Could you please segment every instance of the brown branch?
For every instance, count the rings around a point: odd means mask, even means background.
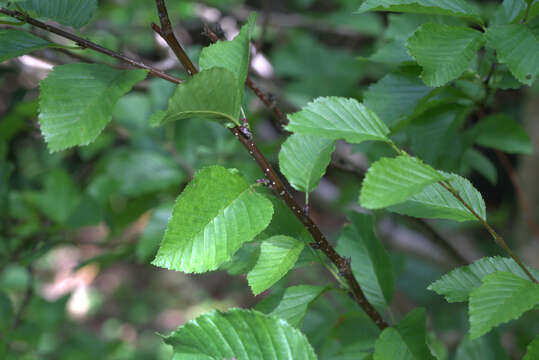
[[[270,186],[278,197],[282,199],[289,208],[311,234],[319,249],[328,257],[337,268],[346,281],[353,298],[380,329],[385,329],[388,325],[372,304],[369,303],[351,270],[350,261],[338,254],[318,227],[297,202],[293,198],[281,179],[262,153],[256,145],[251,135],[247,135],[242,127],[237,126],[229,129],[232,133],[244,146],[257,163],[264,174],[270,182]],[[158,8],[161,24],[163,28],[170,26],[170,22],[166,9],[159,8],[164,5],[163,0],[155,0]],[[194,70],[191,74],[192,76],[198,72],[189,58],[181,46],[177,46],[176,49],[184,53],[178,58],[185,68]],[[162,32],[158,32],[171,47],[179,43],[176,39],[172,40],[173,34],[166,36]],[[214,33],[215,40],[218,40]]]
[[[60,36],[73,41],[82,48],[88,48],[116,59],[131,65],[131,66],[142,69],[148,70],[151,75],[159,77],[171,82],[178,84],[182,82],[182,80],[165,73],[144,63],[128,57],[124,55],[103,47],[90,41],[63,30],[55,26],[47,24],[30,17],[26,14],[0,7],[0,13],[4,14],[42,29]]]
[[[161,25],[161,27],[152,22],[152,29],[162,37],[173,51],[182,64],[190,75],[194,75],[198,72],[196,68],[189,58],[181,45],[174,34],[168,14],[168,12],[164,0],[156,0],[156,4]]]

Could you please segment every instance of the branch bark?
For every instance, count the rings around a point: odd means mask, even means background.
[[[348,284],[350,292],[353,298],[381,330],[388,326],[382,317],[374,307],[366,298],[359,284],[355,278],[352,272],[349,260],[339,255],[315,223],[307,214],[299,204],[295,201],[279,176],[256,145],[251,135],[246,134],[245,128],[237,126],[229,129],[232,133],[244,146],[257,163],[264,174],[270,182],[270,186],[276,195],[284,201],[289,208],[311,234],[316,243],[318,248],[328,257],[337,268]],[[186,69],[191,69],[191,75],[195,75],[198,71],[177,40],[171,32],[167,34],[164,29],[170,28],[170,21],[165,7],[164,0],[155,0],[161,23],[161,30],[157,31],[158,26],[154,24],[152,26],[174,50],[184,53],[177,57]]]

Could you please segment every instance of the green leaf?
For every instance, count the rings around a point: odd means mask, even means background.
[[[434,359],[426,343],[426,319],[424,309],[418,308],[409,313],[394,327],[386,328],[377,340],[375,345],[374,360],[385,360],[389,359],[396,360],[409,360],[413,359],[422,360]]]
[[[423,68],[422,78],[425,83],[430,86],[441,86],[452,80],[457,79],[467,68],[472,59],[476,56],[478,50],[481,48],[485,41],[483,34],[479,31],[463,26],[453,26],[441,24],[428,23],[423,25],[408,39],[407,46],[410,53]]]
[[[316,299],[329,288],[323,286],[305,285],[298,285],[296,286],[289,287],[285,290],[284,294],[276,308],[269,314],[285,320],[291,325],[300,328],[304,317],[310,304],[316,300]]]
[[[382,158],[373,164],[368,170],[360,192],[359,202],[361,206],[370,209],[377,209],[386,207],[403,202],[412,196],[423,191],[424,187],[445,179],[446,178],[431,167],[425,164],[419,159],[405,155],[401,155],[395,158]]]
[[[372,216],[348,211],[347,215],[352,223],[344,227],[338,241],[337,250],[338,253],[351,257],[351,264],[352,270],[363,290],[369,302],[376,306],[385,307],[391,304],[395,282],[392,263],[386,250],[378,238],[374,231],[374,221]]]
[[[350,99],[338,97],[322,97],[311,102],[300,111],[288,116],[289,122],[286,130],[306,135],[313,135],[335,140],[339,139],[343,139],[351,143],[359,143],[369,140],[373,140],[389,142],[387,135],[389,130],[376,114],[354,99]]]
[[[476,149],[470,148],[463,155],[463,165],[462,169],[466,169],[469,167],[479,173],[487,179],[492,185],[496,185],[498,180],[498,176],[497,169],[494,164],[492,160]],[[459,171],[463,173],[463,170]]]
[[[527,346],[527,350],[525,355],[522,360],[528,360],[539,359],[539,336],[538,336]]]
[[[487,359],[492,360],[510,360],[504,348],[500,342],[499,336],[494,331],[479,338],[471,340],[467,334],[462,340],[457,349],[456,353],[455,360],[483,360]]]
[[[523,19],[526,12],[527,5],[525,0],[504,0],[502,4],[498,6],[497,10],[488,25],[505,25],[510,23],[514,23],[518,22]]]
[[[57,45],[25,31],[9,29],[0,29],[0,63],[12,58],[16,57],[38,50],[55,46]]]
[[[297,190],[307,193],[312,192],[318,185],[320,180],[325,173],[328,165],[331,160],[331,155],[335,148],[335,141],[315,136],[298,134],[291,134],[283,144],[279,153],[279,164],[281,172],[287,179],[292,187]]]
[[[212,120],[222,120],[240,125],[238,120],[240,112],[241,102],[240,90],[237,85],[237,81],[231,72],[223,68],[212,68],[200,72],[191,77],[184,83],[178,85],[169,100],[168,109],[164,112],[159,112],[150,119],[151,125],[159,125],[171,121],[194,118],[204,118]]]
[[[172,213],[172,204],[165,204],[154,210],[149,221],[137,242],[136,251],[136,257],[139,262],[147,262],[154,257],[159,247],[160,243],[163,238],[169,219]]]
[[[176,163],[170,158],[157,152],[132,149],[120,149],[111,154],[107,161],[106,168],[108,175],[118,183],[118,191],[123,194],[130,196],[136,196],[161,190],[173,185],[178,185],[186,180],[185,174],[181,171]]]
[[[392,126],[407,118],[413,114],[416,107],[422,99],[426,97],[433,89],[424,85],[417,77],[408,76],[403,74],[388,74],[376,83],[370,85],[364,96],[364,103],[366,107],[372,110],[381,117],[381,118],[388,126]]]
[[[539,41],[532,31],[525,24],[512,24],[510,25],[496,26],[488,28],[486,33],[487,45],[496,50],[496,54],[499,62],[506,65],[514,76],[521,82],[527,85],[531,86],[536,79],[539,71]]]
[[[200,56],[199,65],[201,70],[205,70],[216,67],[224,68],[230,71],[235,77],[237,81],[237,87],[240,92],[240,99],[243,98],[244,85],[246,80],[249,66],[250,50],[250,44],[251,34],[256,21],[256,14],[252,13],[249,17],[248,22],[241,29],[239,34],[232,41],[219,41],[203,49]]]
[[[401,214],[406,215],[423,218],[447,219],[458,221],[479,221],[470,210],[469,210],[439,183],[435,183],[426,187],[419,193],[412,196],[405,202],[392,206],[388,210]],[[438,171],[448,179],[447,181],[473,209],[477,214],[486,220],[486,209],[484,201],[481,195],[467,179],[455,174]]]
[[[261,250],[256,264],[252,270],[247,274],[247,280],[254,294],[257,295],[266,290],[283,277],[294,265],[303,249],[304,243],[288,236],[278,235],[263,241],[261,245]]]
[[[500,257],[487,257],[478,260],[471,264],[466,266],[460,267],[444,275],[440,279],[429,285],[428,289],[437,293],[445,297],[448,302],[458,302],[467,301],[472,290],[481,286],[483,277],[486,275],[499,271],[509,272],[523,279],[529,279],[524,272],[513,259]],[[527,267],[535,278],[539,278],[539,271],[531,268]]]
[[[95,140],[111,119],[114,106],[120,97],[129,92],[134,85],[146,77],[147,70],[117,70],[105,65],[79,63],[56,66],[46,79],[40,82],[40,112],[39,119],[41,130],[51,152],[62,150],[77,145],[86,145]]]
[[[263,314],[253,310],[231,309],[226,312],[213,311],[198,317],[179,328],[164,339],[166,343],[172,346],[175,359],[196,360],[217,360],[228,359],[245,360],[264,359],[287,360],[315,360],[316,356],[306,337],[298,330],[281,319]]]
[[[28,0],[17,3],[25,10],[36,14],[40,17],[53,20],[64,25],[80,28],[89,22],[97,8],[97,0]]]
[[[172,270],[178,270],[188,273],[199,273],[217,269],[223,263],[230,259],[243,243],[250,241],[268,226],[273,214],[273,208],[271,202],[253,190],[244,178],[238,174],[236,170],[231,170],[218,166],[211,166],[199,171],[177,200],[162,243],[153,264],[162,267]]]
[[[539,284],[521,278],[511,273],[505,272],[497,272],[484,276],[482,285],[471,292],[469,302],[470,338],[474,339],[488,332],[494,327],[498,325],[520,317],[525,312],[533,308],[539,304]]]
[[[529,154],[533,153],[533,143],[523,127],[512,118],[502,113],[499,113],[488,116],[477,123],[469,132],[475,136],[475,143],[485,147],[497,149],[509,153],[516,153]]]
[[[470,18],[481,23],[482,22],[476,7],[463,0],[366,0],[361,6],[358,11],[360,13],[371,11],[386,11],[412,13],[441,15],[448,15],[460,17]]]
[[[27,195],[31,203],[41,210],[41,212],[49,218],[61,224],[66,222],[71,214],[79,204],[81,200],[81,195],[80,191],[71,177],[64,169],[56,169],[46,174],[44,181],[44,187],[42,191],[29,193]]]

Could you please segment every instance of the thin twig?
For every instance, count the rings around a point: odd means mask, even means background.
[[[178,84],[183,81],[144,63],[128,57],[122,54],[118,53],[75,35],[52,25],[47,24],[30,17],[26,14],[0,7],[0,12],[14,18],[65,38],[73,41],[82,48],[88,48],[129,64],[134,67],[148,70],[150,74],[164,79],[171,82]]]
[[[452,194],[461,204],[467,208],[474,217],[480,221],[480,222],[487,230],[498,244],[513,258],[530,279],[533,282],[537,283],[537,281],[522,262],[520,260],[513,252],[506,243],[502,236],[497,233],[486,221],[486,220],[477,213],[460,195],[458,191],[451,186],[448,182],[444,181],[440,181],[439,184]]]
[[[319,248],[332,262],[336,266],[340,273],[345,279],[353,298],[381,330],[388,326],[382,317],[374,307],[367,300],[359,284],[353,274],[351,268],[350,261],[338,254],[312,219],[308,216],[300,205],[295,201],[279,176],[256,145],[252,137],[246,134],[243,128],[237,126],[229,129],[232,133],[246,148],[257,163],[264,174],[270,182],[270,186],[276,195],[281,198],[295,215],[312,235]],[[193,69],[191,75],[197,74],[197,70],[181,46],[175,48],[184,54],[178,57],[186,69]],[[169,26],[170,22],[167,12],[159,8],[164,5],[163,0],[155,0],[159,13],[162,28]],[[163,34],[159,33],[170,46],[174,46],[180,43],[176,40],[172,40],[173,34],[166,37]]]

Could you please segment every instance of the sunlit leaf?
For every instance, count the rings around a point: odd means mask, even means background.
[[[446,274],[429,286],[428,289],[437,293],[445,297],[448,302],[459,302],[467,300],[471,291],[480,286],[481,286],[483,277],[489,274],[499,271],[509,272],[523,279],[529,279],[522,269],[513,259],[498,257],[487,257],[478,260],[469,265],[460,267]],[[528,269],[536,279],[539,278],[539,271],[533,269],[528,266]]]
[[[511,273],[505,272],[497,272],[484,276],[482,280],[483,284],[471,292],[469,302],[470,338],[474,339],[488,332],[494,327],[498,325],[520,317],[523,313],[533,308],[539,304],[539,284],[521,278]]]
[[[372,164],[367,173],[362,185],[359,201],[360,205],[369,209],[374,209],[383,208],[403,202],[412,196],[420,192],[429,185],[445,179],[446,178],[435,170],[418,159],[407,155],[401,155],[395,158],[383,158]]]
[[[307,285],[298,285],[289,287],[286,289],[277,307],[269,314],[286,320],[291,326],[300,327],[309,306],[314,301],[328,288],[323,286]]]
[[[169,101],[167,111],[161,111],[153,115],[149,122],[153,125],[160,125],[167,122],[193,118],[203,118],[213,120],[220,120],[240,125],[239,118],[241,103],[241,97],[236,78],[230,71],[219,67],[215,67],[198,73],[191,77],[185,82],[177,86]]]
[[[298,134],[291,134],[283,144],[279,153],[279,165],[282,173],[293,187],[297,190],[308,193],[312,192],[318,185],[320,180],[325,173],[328,165],[331,160],[331,154],[336,149],[334,145],[335,141],[315,136]]]
[[[264,359],[287,360],[313,360],[317,358],[306,337],[297,329],[281,319],[263,314],[253,310],[231,309],[226,312],[214,311],[203,315],[189,322],[170,334],[163,340],[173,348],[174,359],[211,360],[232,359],[241,360]]]
[[[253,293],[257,295],[266,290],[283,277],[294,265],[304,246],[303,242],[287,236],[277,235],[263,241],[261,245],[261,250],[256,264],[252,270],[247,274],[247,279]]]
[[[219,166],[211,166],[199,171],[177,200],[162,243],[152,264],[172,270],[178,270],[188,273],[199,273],[217,269],[221,264],[230,259],[243,243],[251,240],[259,233],[264,230],[271,220],[273,209],[271,202],[261,195],[255,192],[243,177],[234,170],[230,170]]]
[[[354,99],[335,97],[319,98],[311,102],[300,111],[288,116],[290,122],[287,127],[288,130],[301,134],[318,136],[330,139],[343,139],[351,143],[358,143],[369,140],[375,140],[388,142],[387,134],[389,130],[376,114]]]
[[[42,133],[52,152],[78,145],[86,145],[95,140],[111,119],[114,106],[121,96],[129,92],[134,85],[146,77],[147,70],[117,70],[105,65],[93,64],[75,63],[55,67],[48,77],[40,83],[40,108],[39,121]]]

